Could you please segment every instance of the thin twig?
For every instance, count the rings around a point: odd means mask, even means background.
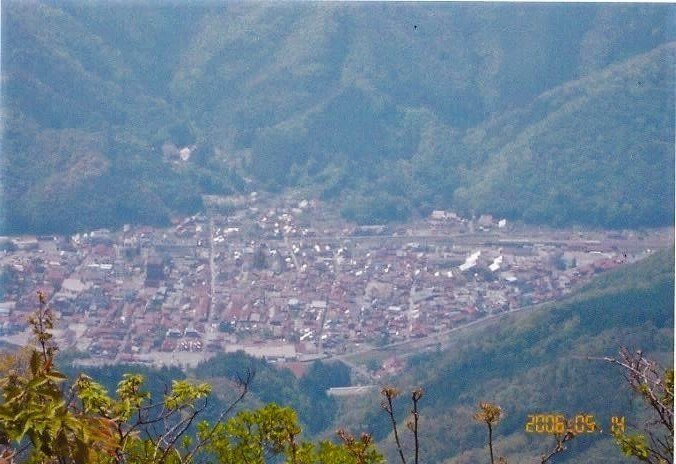
[[[405,459],[401,443],[399,437],[397,425],[393,410],[393,398],[397,396],[398,392],[394,387],[384,387],[381,392],[382,395],[385,396],[385,400],[380,404],[387,413],[390,419],[398,451],[402,464],[406,464],[406,459]]]
[[[415,457],[415,464],[419,464],[419,441],[418,428],[419,420],[418,401],[422,398],[423,392],[422,388],[418,388],[412,392],[413,414],[413,433],[414,437]]]
[[[569,431],[561,438],[556,437],[556,444],[554,450],[547,455],[543,455],[541,460],[541,464],[545,464],[554,456],[559,453],[563,452],[566,448],[563,444],[569,441],[575,437],[574,432]]]
[[[241,392],[237,399],[230,404],[225,410],[223,410],[204,438],[198,441],[194,448],[190,451],[186,457],[186,459],[192,459],[199,449],[207,445],[211,440],[218,426],[226,416],[230,414],[233,410],[244,398],[248,392],[251,384],[255,376],[255,371],[247,370],[244,378],[238,375],[238,383],[241,388]]]

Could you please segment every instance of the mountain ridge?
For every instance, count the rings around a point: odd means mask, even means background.
[[[640,185],[622,201],[612,189],[607,202],[603,192],[592,192],[588,215],[566,209],[571,201],[515,202],[511,211],[492,197],[493,150],[501,148],[508,125],[496,123],[521,111],[525,128],[539,121],[537,101],[564,84],[595,75],[608,67],[648,53],[675,39],[668,26],[671,7],[652,5],[482,5],[198,4],[190,8],[144,1],[127,7],[86,2],[62,4],[11,1],[3,3],[3,93],[2,228],[4,232],[70,231],[135,222],[165,225],[170,215],[191,213],[201,208],[200,194],[225,194],[263,188],[278,191],[303,187],[336,204],[347,218],[363,223],[401,220],[436,209],[504,213],[517,219],[556,224],[577,223],[615,227],[673,223],[671,186],[652,180],[649,166],[636,171],[634,182]],[[622,113],[612,106],[619,91],[584,103],[575,115],[597,123],[599,133],[625,151],[636,147],[630,141],[654,124],[645,114],[658,114],[661,120],[673,120],[673,95],[643,102],[629,128],[621,118],[633,101],[625,97]],[[66,146],[34,173],[21,158],[47,157],[36,139],[50,131],[67,131],[62,135],[53,134],[46,145],[56,144],[71,131],[79,131],[83,139],[94,139],[110,163],[108,170],[82,179],[54,196],[45,195],[46,179],[61,172],[57,165],[81,157],[78,146]],[[160,154],[165,143],[198,147],[190,162],[179,168],[163,161]],[[574,135],[558,136],[550,120],[548,143],[559,152],[574,148]],[[567,198],[572,194],[554,175],[545,196]],[[585,154],[570,154],[560,159],[547,153],[554,168],[563,170]],[[640,159],[656,149],[663,163],[674,161],[661,145],[636,151]],[[655,132],[660,140],[672,139],[673,127],[661,123]],[[655,205],[644,191],[658,193],[666,205],[650,216]],[[526,185],[520,190],[542,195],[542,186]],[[99,209],[86,205],[86,196],[101,202]],[[480,131],[495,131],[487,138],[472,141]],[[667,65],[662,86],[674,81]],[[582,175],[583,188],[597,181]],[[631,167],[628,160],[617,171]]]

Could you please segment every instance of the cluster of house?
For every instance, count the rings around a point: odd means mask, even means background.
[[[445,211],[434,211],[427,220],[404,225],[360,227],[346,223],[316,200],[282,200],[253,195],[237,199],[224,211],[212,207],[205,213],[177,220],[168,229],[126,226],[120,231],[98,230],[72,236],[0,237],[0,334],[9,341],[25,336],[27,315],[36,308],[38,289],[48,294],[49,304],[59,315],[58,335],[63,342],[96,358],[122,361],[163,359],[241,349],[273,359],[301,358],[346,352],[364,344],[385,344],[438,333],[488,315],[558,298],[583,280],[645,254],[648,242],[653,247],[673,243],[673,229],[644,232],[586,232],[530,228],[487,216],[469,220]]]

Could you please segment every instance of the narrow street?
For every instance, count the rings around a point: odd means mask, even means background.
[[[215,233],[213,216],[209,215],[209,255],[210,277],[209,307],[207,315],[207,321],[212,322],[212,319],[214,316],[216,277],[215,255],[214,242],[214,237]]]

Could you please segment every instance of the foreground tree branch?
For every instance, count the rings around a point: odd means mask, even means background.
[[[499,423],[503,416],[502,409],[497,405],[486,402],[481,402],[477,411],[473,416],[476,421],[487,425],[488,433],[488,441],[491,464],[495,464],[493,448],[493,427]]]
[[[674,432],[674,370],[670,368],[664,369],[654,361],[646,358],[640,350],[633,352],[622,346],[619,358],[609,357],[589,359],[601,360],[619,366],[629,387],[640,396],[653,412],[654,419],[645,423],[642,432],[632,433],[617,430],[614,434],[616,440],[624,454],[636,457],[651,464],[673,464],[674,448],[673,440]]]
[[[545,454],[541,456],[541,464],[545,464],[549,462],[554,456],[565,451],[566,449],[565,443],[573,439],[575,435],[573,431],[569,429],[565,434],[561,435],[555,435],[556,444],[553,450],[549,454]]]
[[[381,390],[381,394],[384,398],[381,403],[381,407],[385,410],[389,418],[394,435],[396,445],[402,464],[406,464],[406,460],[404,456],[403,450],[399,436],[397,424],[394,414],[394,400],[400,393],[400,391],[394,387],[390,386],[386,386]]]

